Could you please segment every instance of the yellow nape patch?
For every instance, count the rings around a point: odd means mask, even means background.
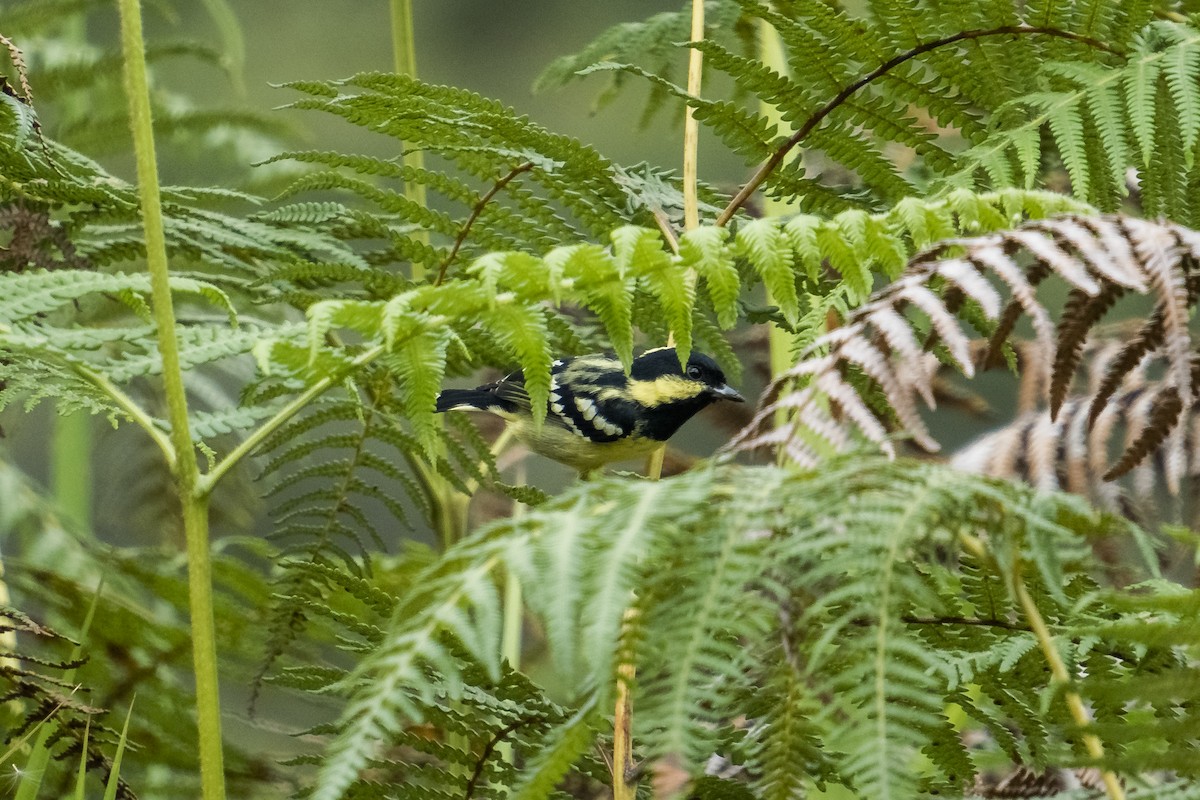
[[[629,385],[629,393],[636,401],[645,406],[652,407],[678,401],[693,399],[704,390],[704,385],[696,381],[692,381],[680,376],[661,376],[651,381],[643,380],[632,380]]]

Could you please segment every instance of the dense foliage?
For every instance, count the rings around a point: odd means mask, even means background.
[[[102,544],[62,485],[44,492],[1,450],[0,729],[18,797],[82,795],[89,779],[127,796],[375,798],[632,796],[905,798],[990,791],[992,773],[1090,774],[1110,797],[1200,798],[1195,534],[1136,513],[1112,480],[1135,468],[1141,497],[1189,496],[1200,462],[1195,410],[1200,381],[1191,314],[1199,299],[1200,21],[1170,2],[866,2],[858,12],[812,0],[708,1],[706,37],[687,43],[692,8],[617,27],[546,70],[541,88],[603,79],[601,104],[633,85],[649,86],[647,115],[676,101],[757,172],[739,191],[686,183],[665,168],[622,164],[472,92],[386,72],[288,84],[291,106],[385,137],[397,158],[289,148],[286,129],[251,111],[205,110],[169,91],[139,91],[141,37],[123,0],[124,49],[93,46],[64,18],[96,12],[91,2],[19,3],[0,20],[10,67],[0,93],[0,407],[15,430],[41,402],[55,406],[55,450],[89,458],[68,420],[100,414],[142,443],[96,457],[137,474],[133,497],[154,547]],[[669,342],[711,353],[732,376],[748,365],[772,364],[763,403],[720,458],[659,481],[619,472],[550,496],[507,470],[507,438],[432,411],[442,384],[482,369],[522,368],[535,411],[546,407],[552,358],[610,349],[628,366],[636,350]],[[940,416],[917,407],[956,396],[942,366],[966,375],[1017,366],[1039,406],[1000,447],[957,460],[992,477],[912,457],[935,448]],[[152,103],[159,146],[183,143],[241,168],[266,147],[274,154],[224,186],[159,186],[140,98]],[[95,158],[121,149],[126,124],[133,132],[139,180],[125,181]],[[220,55],[204,45],[149,42],[148,63]],[[250,537],[250,475],[269,506],[269,536]],[[689,53],[703,54],[708,89],[695,97],[679,84]],[[224,767],[215,687],[203,662],[216,652],[224,690]],[[1131,314],[1145,317],[1112,347],[1102,322]],[[619,763],[631,708],[635,769]],[[1122,424],[1126,440],[1110,455],[1109,436]],[[123,63],[127,89],[104,76]],[[230,8],[209,4],[228,30]]]

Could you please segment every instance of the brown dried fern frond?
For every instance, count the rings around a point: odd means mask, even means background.
[[[1165,474],[1168,487],[1176,493],[1185,468],[1183,419],[1190,419],[1198,385],[1191,366],[1194,347],[1188,327],[1189,314],[1200,293],[1200,233],[1169,222],[1153,222],[1119,215],[1099,217],[1069,216],[1029,223],[1014,230],[973,238],[947,240],[913,259],[901,277],[849,316],[845,325],[816,341],[796,365],[769,386],[752,421],[726,447],[735,452],[773,446],[800,465],[815,465],[822,455],[852,446],[851,427],[892,455],[892,418],[920,447],[933,452],[939,448],[920,416],[920,400],[933,409],[933,384],[938,362],[928,350],[935,341],[945,350],[945,358],[968,377],[992,361],[1021,318],[1028,318],[1036,338],[1021,370],[1058,411],[1074,378],[1088,337],[1121,295],[1142,293],[1154,300],[1154,311],[1137,336],[1110,359],[1093,396],[1071,401],[1095,409],[1081,421],[1087,431],[1098,425],[1111,431],[1112,421],[1103,418],[1117,391],[1154,356],[1166,364],[1161,387],[1146,409],[1145,423],[1131,427],[1122,455],[1110,469],[1103,454],[1097,470],[1112,477],[1132,468],[1161,446],[1167,454]],[[1053,276],[1064,282],[1070,293],[1057,323],[1037,295],[1037,285]],[[960,297],[993,323],[983,355],[973,342]],[[860,390],[867,383],[883,395],[891,412],[876,410]],[[777,430],[773,425],[777,410],[786,411],[790,422]],[[1054,452],[1038,452],[1038,459],[1055,463]],[[1059,425],[1052,413],[1045,424]]]
[[[17,99],[28,106],[32,106],[33,100],[33,94],[28,78],[28,70],[22,50],[10,39],[0,34],[0,43],[7,51],[11,62],[16,70],[19,90],[6,89],[5,93]],[[2,77],[0,83],[6,83]]]
[[[1088,423],[1089,400],[1083,396],[1068,396],[1054,420],[1046,409],[1027,412],[1006,425],[979,437],[954,455],[950,463],[963,471],[1023,481],[1041,489],[1068,491],[1088,498],[1094,505],[1137,518],[1143,515],[1131,512],[1130,502],[1153,503],[1155,489],[1167,471],[1174,468],[1179,476],[1195,479],[1200,475],[1200,405],[1193,405],[1185,418],[1176,387],[1153,382],[1115,393],[1093,426]],[[1114,464],[1107,463],[1112,440],[1119,429],[1124,431],[1123,453]],[[1169,430],[1181,429],[1180,450],[1174,454],[1163,446]],[[1110,481],[1132,472],[1127,493]]]

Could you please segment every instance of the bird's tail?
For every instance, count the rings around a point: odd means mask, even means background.
[[[445,389],[439,395],[436,402],[436,412],[444,412],[454,410],[486,410],[497,404],[495,396],[489,392],[476,389]]]

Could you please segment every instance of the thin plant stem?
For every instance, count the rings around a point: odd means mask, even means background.
[[[636,665],[631,653],[619,660],[616,679],[616,699],[614,717],[614,739],[612,765],[614,800],[636,800],[637,782],[634,776],[632,727],[633,713],[631,689],[636,677]],[[698,162],[699,124],[694,115],[694,109],[689,105],[685,112],[683,147],[683,178],[684,222],[685,231],[699,227],[698,201]],[[689,52],[687,91],[692,97],[699,97],[701,92],[703,53],[693,47]],[[692,0],[690,41],[702,41],[705,31],[705,0]],[[665,444],[652,451],[648,459],[647,475],[650,480],[660,480],[665,453]],[[637,619],[637,609],[631,606],[625,610],[624,623],[627,627]],[[684,279],[694,282],[696,277],[693,271]],[[675,343],[672,335],[668,340],[669,347]]]
[[[612,768],[613,782],[613,800],[636,800],[637,782],[634,768],[632,727],[633,721],[632,689],[636,674],[636,666],[630,653],[622,653],[617,666]],[[636,607],[631,606],[624,611],[622,626],[627,629],[635,623],[639,613]]]
[[[154,418],[143,409],[130,397],[107,377],[77,361],[68,361],[68,366],[78,375],[109,396],[130,418],[133,422],[141,428],[162,451],[167,465],[172,472],[175,470],[176,452],[171,438],[156,422]]]
[[[57,507],[80,531],[87,532],[91,531],[92,485],[92,463],[93,437],[90,414],[80,411],[76,411],[71,414],[56,416],[52,440],[52,481],[53,493]]]
[[[438,510],[434,515],[443,547],[448,547],[466,536],[464,503],[451,484],[435,471],[431,470],[427,474],[430,491]],[[417,69],[412,0],[390,0],[390,8],[393,60],[393,68],[397,74],[417,79]],[[421,207],[427,207],[426,185],[416,180],[405,180],[404,195],[411,202]],[[406,147],[401,141],[402,160],[405,167],[419,171],[424,169],[424,154],[422,150]],[[428,277],[423,264],[412,261],[409,274],[414,282],[424,281]],[[429,244],[428,231],[418,230],[411,235],[418,243]],[[443,278],[448,262],[443,264],[438,277],[439,283]],[[435,457],[442,455],[440,448]]]
[[[396,74],[417,78],[414,28],[412,13],[412,0],[390,0],[391,30],[394,67]],[[405,180],[404,193],[407,199],[422,207],[427,205],[426,187],[421,183],[411,180]],[[418,149],[408,149],[401,143],[403,151],[403,165],[421,171],[424,167],[424,153]],[[422,281],[425,277],[425,266],[415,261],[411,263],[411,276],[414,281]],[[413,237],[420,242],[428,244],[428,234],[424,231],[416,231]]]
[[[502,656],[515,671],[521,669],[523,608],[523,593],[520,579],[514,571],[509,570],[505,576],[502,638],[501,642]],[[516,466],[514,481],[517,485],[523,485],[527,478],[524,460]],[[527,514],[525,505],[513,501],[512,519],[519,519]]]
[[[128,728],[136,698],[136,694],[131,700],[120,736],[117,743],[117,747],[110,770],[103,800],[115,800],[120,788],[120,771],[123,757],[128,739]]]
[[[519,577],[515,570],[506,570],[504,580],[503,615],[501,645],[501,656],[513,670],[519,671],[521,667],[523,643],[523,634],[522,627],[524,618],[523,587]],[[504,741],[498,745],[497,750],[501,758],[507,763],[512,763],[514,756],[512,742]],[[514,484],[523,485],[528,480],[524,459],[516,465],[514,472]],[[527,513],[526,507],[521,503],[513,501],[512,519],[519,519]]]
[[[660,479],[665,458],[666,445],[664,444],[653,451],[649,454],[646,471],[647,478],[651,480],[656,481]]]
[[[1053,682],[1069,687],[1071,676],[1056,646],[1049,628],[1037,607],[1024,582],[1018,564],[1013,577],[1013,592],[1048,664]],[[1074,722],[1082,729],[1092,722],[1079,693],[1064,688],[1064,700]],[[961,533],[959,539],[965,550],[977,559],[984,560],[992,558],[982,540],[970,534]],[[1115,774],[1108,770],[1103,770],[1102,777],[1109,800],[1125,800],[1125,792]],[[1104,758],[1104,750],[1101,741],[1095,734],[1083,733],[1083,742],[1090,756],[1098,761]]]
[[[501,646],[501,655],[515,671],[520,669],[522,644],[523,594],[520,579],[513,571],[506,572],[504,592],[504,613]],[[518,502],[514,508],[514,515],[522,507]]]
[[[792,342],[790,334],[776,323],[772,322],[768,325],[769,361],[771,381],[775,381],[792,366],[791,352]],[[787,75],[789,68],[778,31],[765,19],[759,19],[759,44],[760,58],[764,64],[780,74]],[[759,106],[760,113],[783,130],[787,129],[788,123],[775,105],[763,100]],[[776,216],[785,212],[787,204],[775,198],[766,197],[762,200],[765,216]],[[775,427],[787,425],[788,411],[782,408],[775,411]],[[775,301],[769,287],[766,291],[766,304],[774,305]],[[783,449],[778,452],[783,456]]]
[[[15,668],[19,666],[19,662],[4,655],[6,653],[15,653],[17,648],[17,637],[14,630],[0,632],[0,666],[5,666]],[[4,561],[0,553],[0,607],[11,606],[11,597],[6,583],[4,579]]]
[[[119,0],[125,85],[133,140],[153,306],[172,444],[175,456],[174,473],[180,497],[187,548],[189,593],[199,739],[198,744],[202,800],[225,800],[220,704],[211,578],[207,498],[195,494],[200,472],[191,438],[170,284],[152,123],[140,5],[138,0]]]
[[[470,504],[479,487],[479,481],[473,477],[465,482],[466,493],[460,493],[438,473],[427,469],[427,476],[437,509],[435,523],[445,550],[460,540],[467,530],[469,521]],[[495,461],[513,441],[515,435],[511,426],[505,426],[490,448],[491,460]],[[487,461],[481,461],[477,468],[481,474],[488,469]]]
[[[510,170],[506,175],[498,179],[493,185],[480,199],[473,208],[470,215],[457,235],[449,253],[440,265],[435,285],[441,285],[445,279],[448,267],[454,260],[471,229],[489,202],[509,183],[522,173],[533,169],[533,162],[527,161]]]
[[[379,344],[364,351],[354,358],[343,372],[321,378],[304,391],[256,429],[224,457],[206,474],[199,476],[195,488],[196,497],[205,498],[210,494],[222,477],[273,433],[304,408],[315,398],[343,379],[348,374],[373,361],[385,352],[385,345]]]
[[[1014,592],[1028,623],[1037,640],[1050,669],[1052,681],[1065,687],[1070,685],[1071,676],[1054,642],[1053,637],[1026,586],[1018,568],[1014,572]],[[1090,716],[1079,694],[1071,689],[1064,689],[1063,696],[1072,719],[1081,729],[1091,724]],[[1110,770],[1104,770],[1101,774],[1109,800],[1125,800],[1125,792],[1115,774]],[[1103,744],[1097,735],[1090,733],[1082,733],[1082,740],[1089,756],[1100,762],[1104,757]]]
[[[685,111],[683,142],[683,194],[685,231],[699,227],[698,198],[698,165],[699,123],[691,106],[686,106]],[[694,48],[689,51],[687,92],[694,97],[700,97],[702,80],[703,52]],[[704,39],[705,23],[705,6],[703,0],[693,0],[690,33],[691,42]],[[666,449],[665,444],[652,451],[648,458],[646,470],[648,479],[660,480]],[[674,252],[678,253],[678,241],[668,226],[656,216],[664,232],[664,237]],[[693,270],[684,279],[694,283],[697,278]],[[674,333],[668,336],[667,346],[675,346]]]
[[[88,747],[90,732],[91,715],[89,715],[85,723],[85,728],[81,747],[80,760],[76,778],[75,796],[75,800],[85,800],[87,768]]]
[[[684,215],[685,230],[691,230],[699,226],[697,183],[698,177],[698,159],[699,123],[694,114],[694,108],[689,105],[685,110],[683,168]],[[699,97],[701,88],[703,55],[699,49],[691,48],[689,52],[687,92],[693,97]],[[705,5],[702,0],[693,0],[692,7],[690,39],[695,42],[704,39],[704,23]]]

